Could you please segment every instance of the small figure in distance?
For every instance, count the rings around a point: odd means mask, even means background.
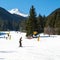
[[[22,47],[22,37],[20,37],[19,43],[19,47]]]

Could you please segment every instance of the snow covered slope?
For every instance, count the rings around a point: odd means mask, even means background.
[[[9,11],[11,14],[15,14],[25,17],[29,16],[26,14],[21,13],[16,7],[15,9],[13,9]]]
[[[9,39],[4,38],[0,38],[0,60],[60,60],[60,36],[58,35],[54,35],[50,37],[45,36],[44,38],[44,35],[45,34],[41,34],[43,37],[40,37],[40,41],[38,41],[38,38],[28,39],[27,39],[25,35],[27,34],[22,32],[11,31],[10,33],[11,37],[11,39],[7,38]],[[22,43],[23,47],[19,47],[19,39],[22,35]]]

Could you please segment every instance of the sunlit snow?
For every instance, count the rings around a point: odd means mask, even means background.
[[[27,15],[29,14],[24,14],[20,12],[17,8],[13,9],[9,11],[11,14],[15,14],[25,17],[29,16]]]
[[[39,41],[38,42],[38,38],[27,39],[25,35],[26,35],[26,33],[13,31],[11,31],[9,32],[10,34],[11,37],[10,37],[7,36],[7,34],[3,35],[0,36],[0,60],[60,60],[60,35],[51,35],[49,38],[49,35],[46,35],[42,33],[42,34],[39,35],[41,36]],[[19,40],[21,36],[22,38],[22,46],[24,47],[19,47]],[[4,33],[8,33],[8,32],[4,32]],[[6,40],[6,36],[7,37],[9,38],[7,38]]]

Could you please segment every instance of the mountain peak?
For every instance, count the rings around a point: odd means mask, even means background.
[[[15,14],[25,17],[29,16],[26,14],[24,14],[19,11],[20,10],[16,8],[9,11],[11,14]]]
[[[10,10],[14,12],[18,12],[20,11],[16,8],[14,9]]]

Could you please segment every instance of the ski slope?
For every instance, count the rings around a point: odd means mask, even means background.
[[[11,39],[9,38],[6,39],[5,37],[7,37],[7,35],[2,35],[3,38],[0,38],[0,60],[60,60],[60,36],[58,35],[52,35],[49,37],[48,35],[40,34],[41,38],[40,36],[40,41],[38,41],[38,38],[28,39],[27,39],[25,35],[27,34],[22,32],[11,31],[10,33],[11,37]],[[22,46],[24,47],[19,47],[19,40],[22,35]]]

